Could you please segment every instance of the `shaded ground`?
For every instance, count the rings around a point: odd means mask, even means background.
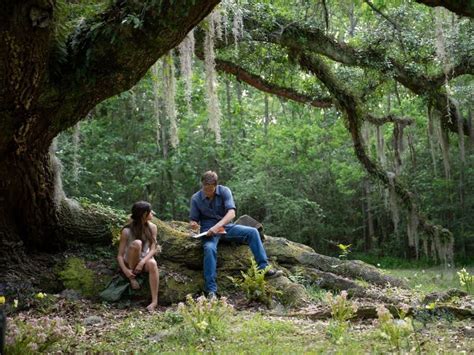
[[[325,266],[328,270],[359,267],[363,264],[354,262],[330,264],[327,257],[316,254],[306,247],[273,237],[267,247],[286,276],[280,277],[299,291],[293,295],[304,294],[305,300],[296,308],[291,308],[276,297],[272,308],[247,300],[241,292],[232,287],[222,289],[234,311],[223,308],[205,303],[202,309],[187,308],[193,319],[188,319],[176,304],[166,307],[161,306],[156,314],[148,314],[145,310],[149,295],[136,295],[131,300],[110,304],[100,301],[96,296],[116,271],[114,249],[109,247],[89,249],[79,245],[64,255],[35,255],[32,263],[36,268],[29,274],[23,271],[9,273],[13,285],[18,285],[19,289],[10,289],[7,299],[8,323],[7,331],[8,353],[21,354],[32,352],[172,352],[263,353],[343,353],[430,352],[435,353],[474,352],[474,332],[472,325],[474,306],[472,295],[457,291],[445,292],[460,287],[456,270],[440,268],[396,270],[383,270],[369,268],[370,274],[393,280],[388,275],[403,279],[409,287],[369,283],[370,277],[337,278],[326,271],[300,266],[299,261]],[[167,257],[194,266],[187,271],[197,282],[201,279],[199,247],[189,247],[189,243],[165,234],[160,236],[165,252],[160,256],[162,280],[160,296],[162,301],[182,298],[177,297],[177,290],[199,290],[199,284],[190,285],[191,277],[184,278],[182,264],[164,263]],[[87,298],[72,290],[64,290],[64,285],[56,276],[65,268],[65,259],[72,256],[85,259],[84,269],[75,270],[78,279],[84,279],[88,269],[94,276],[92,285],[79,285],[90,292],[91,297]],[[337,318],[326,290],[319,288],[333,285],[327,280],[336,280],[338,285],[348,286],[349,298],[343,307],[357,309],[349,322]],[[231,262],[248,260],[248,248],[226,250],[223,245],[221,252],[223,263],[219,270],[228,270]],[[388,309],[385,321],[381,321],[382,304]],[[333,289],[334,299],[342,300],[339,292]],[[400,314],[402,306],[408,311],[406,318]],[[206,313],[214,311],[219,314],[213,318]],[[181,224],[171,226],[179,231]],[[467,268],[468,272],[473,273],[473,268]]]
[[[192,353],[197,351],[235,353],[301,353],[305,352],[344,353],[382,353],[398,350],[381,331],[377,320],[370,320],[351,322],[348,330],[342,338],[335,340],[330,333],[331,320],[321,320],[315,321],[302,317],[289,317],[289,313],[283,309],[265,311],[261,308],[237,306],[236,311],[222,322],[224,330],[215,334],[199,335],[187,327],[176,307],[160,308],[159,312],[151,315],[143,311],[143,305],[122,303],[114,306],[82,300],[71,301],[52,296],[47,296],[37,303],[35,308],[18,314],[9,319],[10,325],[8,335],[10,343],[16,332],[18,343],[21,331],[25,335],[25,329],[29,328],[31,350],[41,350],[33,344],[42,345],[41,339],[49,338],[50,345],[46,351],[81,352],[87,351],[98,352],[110,351],[165,352],[181,352]],[[473,353],[474,345],[471,322],[432,316],[424,324],[420,321],[415,321],[415,330],[401,341],[400,350],[408,352],[460,352]],[[241,300],[234,299],[228,301],[238,305]]]

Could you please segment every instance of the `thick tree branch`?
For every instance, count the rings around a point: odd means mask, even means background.
[[[68,41],[68,62],[63,68],[64,78],[61,83],[66,84],[72,80],[74,90],[78,87],[85,92],[83,99],[92,100],[94,104],[107,98],[130,88],[142,77],[156,60],[180,43],[189,31],[194,27],[218,4],[220,0],[176,0],[156,2],[159,5],[151,5],[144,1],[117,1],[104,13],[80,26]]]
[[[361,123],[364,119],[364,114],[358,98],[340,84],[338,80],[326,65],[319,59],[312,55],[308,55],[300,52],[295,54],[301,66],[318,77],[335,97],[341,109],[345,112],[348,123],[348,128],[351,134],[356,155],[369,174],[381,181],[388,188],[393,188],[407,209],[417,215],[421,227],[430,235],[435,239],[442,238],[445,243],[452,243],[452,233],[441,226],[433,224],[420,210],[412,193],[405,188],[391,173],[385,171],[375,162],[368,156],[360,130]]]
[[[161,56],[179,44],[189,31],[201,21],[221,0],[172,0],[152,1],[138,0],[132,1],[114,0],[104,12],[81,22],[69,37],[63,50],[57,50],[65,44],[57,42],[53,20],[54,9],[51,1],[8,2],[0,7],[0,65],[7,69],[0,79],[0,128],[5,134],[0,136],[0,154],[21,154],[34,150],[46,153],[54,137],[60,132],[78,122],[96,105],[105,99],[131,88]]]
[[[457,0],[415,0],[416,2],[432,7],[442,6],[451,11],[459,15],[474,18],[474,2],[470,0],[465,1]]]
[[[364,1],[372,10],[378,14],[387,21],[399,32],[400,32],[400,30],[397,24],[386,15],[380,10],[369,0],[364,0]]]
[[[378,126],[382,125],[386,123],[398,123],[404,125],[409,125],[413,124],[414,120],[412,118],[406,117],[398,117],[394,115],[390,114],[386,116],[382,117],[376,117],[368,113],[365,117],[366,120],[371,123]]]
[[[458,120],[462,120],[464,134],[469,136],[469,126],[467,120],[463,119],[455,104],[446,94],[444,88],[440,87],[442,83],[439,75],[432,77],[426,75],[419,70],[403,64],[393,58],[387,56],[385,52],[380,51],[375,48],[365,49],[356,49],[344,43],[340,43],[327,36],[319,28],[306,28],[281,18],[276,21],[266,21],[264,25],[257,19],[250,15],[245,18],[245,25],[248,31],[256,30],[252,32],[252,40],[277,44],[291,50],[310,52],[323,55],[335,61],[351,66],[356,66],[364,68],[371,68],[377,70],[383,74],[389,75],[416,94],[431,97],[435,107],[440,111],[443,124],[454,133],[458,133]],[[470,59],[465,59],[460,67],[453,71],[449,78],[464,74],[473,74],[473,68]],[[449,106],[445,103],[449,102]]]
[[[233,75],[237,80],[242,81],[259,90],[283,98],[310,105],[314,107],[327,108],[332,106],[332,98],[316,98],[312,96],[301,93],[291,88],[279,86],[268,81],[250,72],[238,65],[229,61],[215,58],[216,70],[224,72]],[[204,59],[202,53],[197,53],[197,57],[202,60]]]
[[[433,86],[437,88],[443,85],[447,81],[449,81],[459,76],[466,75],[464,74],[473,75],[474,73],[474,58],[471,56],[466,56],[458,63],[452,66],[447,68],[444,72],[434,75],[430,78],[430,82]]]

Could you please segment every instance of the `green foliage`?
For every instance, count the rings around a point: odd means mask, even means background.
[[[330,306],[332,319],[329,324],[326,330],[327,334],[334,343],[339,344],[343,341],[349,328],[349,320],[354,317],[357,308],[352,302],[347,299],[347,291],[342,291],[339,295],[335,296],[329,292],[326,295],[326,303]]]
[[[245,292],[246,298],[250,301],[256,301],[261,302],[268,305],[272,302],[272,296],[278,292],[265,280],[265,273],[270,267],[263,269],[259,269],[254,259],[252,257],[250,266],[246,272],[241,271],[242,278],[236,278],[228,276],[228,277],[233,283],[237,287]]]
[[[347,299],[347,291],[342,291],[339,295],[335,296],[332,293],[328,292],[326,296],[326,301],[329,306],[331,310],[331,314],[333,319],[338,322],[345,322],[349,320],[354,317],[356,310],[357,312],[357,307],[353,303]]]
[[[424,294],[430,293],[436,291],[446,291],[450,289],[459,287],[459,276],[455,269],[447,269],[443,267],[431,267],[433,268],[421,269],[411,269],[387,270],[387,273],[393,276],[405,279],[410,287]],[[470,268],[465,268],[471,275],[474,270],[471,266]]]
[[[178,306],[178,312],[183,318],[184,325],[193,330],[196,336],[220,336],[224,334],[227,328],[227,318],[232,314],[233,308],[224,297],[218,299],[216,298],[208,299],[202,295],[195,301],[190,294],[186,298],[186,303],[180,303]]]
[[[320,109],[270,96],[226,75],[220,75],[220,102],[223,114],[221,126],[223,144],[216,145],[207,127],[208,118],[205,101],[203,65],[198,61],[194,62],[191,110],[187,108],[182,77],[178,78],[176,94],[179,146],[175,149],[169,145],[169,121],[162,107],[157,108],[161,127],[157,133],[152,76],[148,74],[131,90],[99,104],[91,113],[92,118],[81,122],[78,152],[79,179],[74,179],[74,147],[72,130],[60,135],[57,153],[64,165],[63,174],[65,190],[69,196],[82,197],[127,211],[135,200],[144,199],[150,201],[162,219],[187,220],[190,196],[199,188],[199,176],[204,170],[213,169],[219,173],[221,182],[232,188],[239,213],[247,213],[263,223],[268,234],[304,243],[323,253],[343,255],[331,241],[337,240],[343,245],[352,244],[352,253],[366,251],[367,219],[365,204],[370,201],[375,230],[370,252],[380,258],[415,259],[415,252],[406,241],[407,214],[401,210],[400,233],[396,235],[382,185],[370,179],[370,191],[366,194],[363,187],[368,177],[354,155],[353,144],[339,109],[335,107]],[[394,31],[391,22],[383,20],[363,1],[341,1],[326,4],[331,15],[328,28],[321,3],[266,1],[246,1],[226,5],[262,20],[263,28],[274,26],[280,19],[326,33],[332,38],[354,47],[354,53],[380,51],[386,61],[371,69],[328,63],[348,88],[364,95],[364,110],[381,117],[390,113],[415,119],[416,124],[405,128],[400,179],[418,196],[417,203],[430,219],[450,229],[455,237],[455,257],[468,263],[474,243],[474,228],[470,220],[474,205],[474,155],[467,142],[464,162],[460,160],[459,138],[450,133],[451,179],[444,179],[438,138],[434,137],[434,161],[431,155],[427,138],[427,98],[414,93],[393,80],[394,75],[389,64],[392,58],[413,73],[425,72],[429,75],[444,73],[438,58],[434,58],[436,44],[432,8],[406,1],[374,2],[380,9],[400,27],[401,31]],[[243,41],[236,52],[233,45],[215,50],[219,58],[229,60],[273,83],[316,98],[327,95],[326,88],[314,75],[301,71],[292,55],[279,46],[261,41]],[[468,19],[454,18],[444,24],[447,50],[453,65],[472,52],[472,25]],[[85,1],[76,2],[59,1],[58,21],[67,24],[66,34],[84,18],[89,19],[109,5],[108,1]],[[471,98],[472,77],[463,74],[449,82],[449,95],[458,102],[462,116],[467,117]],[[393,123],[379,126],[387,159],[385,169],[392,171],[395,153],[393,146]],[[370,126],[366,146],[371,159],[377,160],[374,126]],[[137,13],[124,15],[122,27],[141,27],[142,18]],[[252,29],[246,36],[259,36],[263,29]],[[107,27],[98,20],[94,34]],[[393,260],[380,261],[381,267],[389,267]],[[148,9],[155,2],[147,2],[143,9]],[[230,22],[225,30],[231,33]]]
[[[399,351],[401,351],[402,345],[403,343],[407,344],[407,350],[410,349],[409,336],[415,333],[411,317],[406,317],[407,311],[403,309],[399,314],[399,319],[394,319],[391,313],[386,309],[384,305],[379,305],[377,308],[377,313],[379,326],[380,336],[384,339],[388,340],[389,343]]]
[[[463,268],[457,272],[459,279],[460,286],[465,288],[468,293],[472,293],[470,292],[473,291],[474,281],[474,275],[470,275],[468,271],[464,268]]]
[[[348,256],[351,251],[350,249],[351,245],[351,244],[346,245],[342,244],[338,244],[337,247],[338,247],[340,251],[339,258],[342,260],[346,260]]]
[[[62,339],[62,333],[65,327],[69,327],[61,320],[57,319],[40,318],[31,322],[24,322],[26,320],[18,319],[8,324],[8,331],[5,344],[5,354],[19,355],[43,353],[51,351],[54,345]]]
[[[96,295],[97,289],[94,277],[94,272],[86,267],[84,260],[77,258],[74,257],[67,259],[66,264],[64,270],[59,272],[59,277],[63,282],[66,288],[75,290],[80,292],[85,296],[91,296]]]

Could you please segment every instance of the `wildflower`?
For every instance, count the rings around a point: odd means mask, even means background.
[[[18,306],[18,299],[14,299],[13,306],[15,308],[19,307]]]
[[[34,296],[38,299],[42,299],[47,295],[41,292],[38,293]]]
[[[0,305],[4,304],[6,300],[4,296],[0,296]]]
[[[208,325],[208,323],[204,320],[200,322],[195,325],[202,331],[205,331],[207,329]]]

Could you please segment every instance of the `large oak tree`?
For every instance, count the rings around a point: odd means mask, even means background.
[[[100,102],[132,87],[162,55],[179,44],[189,31],[199,23],[218,4],[220,0],[152,0],[114,1],[90,17],[77,22],[75,26],[64,34],[65,17],[62,10],[68,3],[51,0],[35,0],[23,1],[5,0],[0,3],[0,224],[0,245],[2,265],[8,262],[20,262],[22,246],[32,249],[53,250],[70,238],[87,239],[108,232],[97,217],[90,216],[66,199],[62,190],[54,156],[49,151],[55,137],[62,131],[74,125],[83,118]]]

